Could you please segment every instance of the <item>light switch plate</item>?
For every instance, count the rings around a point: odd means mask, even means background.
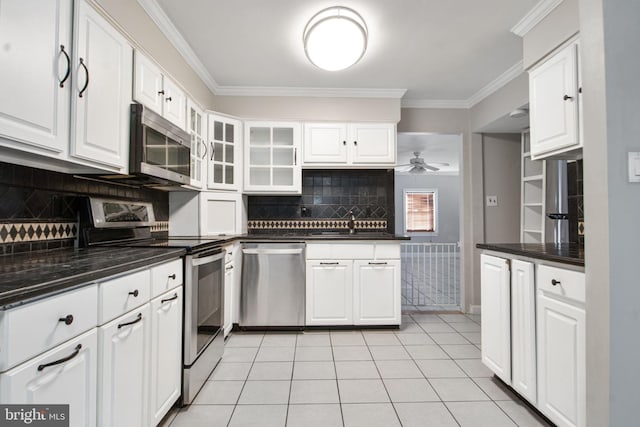
[[[630,183],[640,182],[640,152],[628,152],[628,179]]]
[[[493,207],[498,206],[498,200],[497,196],[493,195],[495,196],[487,196],[486,199],[486,206],[489,207]]]

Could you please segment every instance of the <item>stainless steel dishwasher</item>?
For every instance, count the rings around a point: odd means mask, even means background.
[[[305,323],[305,243],[286,243],[245,243],[243,250],[242,279],[240,315],[240,328],[302,328]]]

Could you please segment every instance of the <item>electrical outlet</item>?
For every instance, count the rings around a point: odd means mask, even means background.
[[[489,207],[493,207],[498,206],[498,200],[497,196],[487,196],[486,199],[486,206]]]

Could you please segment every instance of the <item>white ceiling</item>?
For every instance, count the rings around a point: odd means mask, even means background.
[[[427,174],[458,174],[460,169],[460,164],[462,140],[462,136],[453,134],[435,134],[429,133],[399,132],[397,135],[397,164],[401,165],[409,163],[409,160],[414,157],[413,152],[418,151],[427,164],[431,162],[445,163],[449,163],[449,166],[444,166],[436,165],[440,170],[436,172],[427,172]]]
[[[220,94],[264,92],[285,94],[300,88],[321,89],[405,89],[404,102],[421,102],[434,101],[466,102],[505,73],[521,71],[522,40],[509,30],[532,9],[538,0],[347,0],[339,2],[323,0],[181,0],[156,0],[159,5],[205,67]],[[308,62],[303,51],[302,34],[306,22],[319,10],[336,4],[353,8],[363,16],[369,28],[369,44],[363,60],[349,69],[338,72],[329,72],[318,69]]]

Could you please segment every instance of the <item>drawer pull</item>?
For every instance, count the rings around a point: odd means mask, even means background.
[[[63,322],[67,325],[71,325],[72,324],[74,319],[73,315],[70,314],[64,317],[60,318],[59,317],[59,322]]]
[[[177,279],[176,278],[176,274],[175,273],[173,274],[168,276],[168,278],[172,279],[173,280]]]
[[[228,255],[231,256],[233,255],[233,252],[228,252]]]
[[[234,267],[233,265],[226,267],[225,270],[228,271],[232,270]]]
[[[176,300],[178,298],[178,294],[176,293],[174,293],[174,295],[172,297],[164,299],[161,300],[161,304],[165,304],[164,303],[169,301]]]
[[[48,367],[64,363],[72,359],[78,355],[82,347],[82,344],[78,344],[75,348],[74,352],[70,355],[50,363],[39,365],[37,369],[39,371],[41,371]]]
[[[118,324],[118,327],[116,328],[120,329],[123,327],[132,325],[137,323],[141,321],[142,319],[142,315],[143,314],[139,313],[136,319],[130,322],[122,323],[123,324]]]
[[[134,297],[138,297],[139,293],[139,292],[137,289],[132,292],[127,293],[130,295],[133,295]]]
[[[339,262],[320,262],[320,265],[339,265]]]
[[[367,264],[372,265],[386,265],[389,263],[385,262],[370,262]]]
[[[553,279],[552,278],[551,283],[553,286],[560,285],[561,283],[562,282],[555,280],[557,279]]]

